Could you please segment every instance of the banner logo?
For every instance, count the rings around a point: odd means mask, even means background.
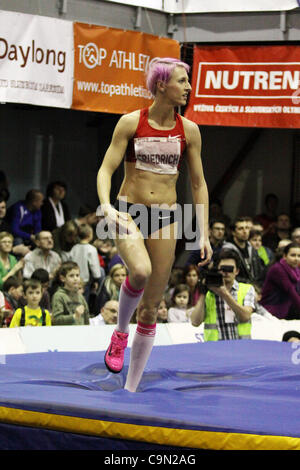
[[[108,63],[105,64],[110,68],[113,68],[141,72],[145,72],[148,68],[151,61],[150,56],[145,54],[122,50],[114,49],[109,51],[103,47],[99,47],[94,43],[91,42],[85,45],[80,44],[78,45],[79,53],[79,64],[82,64],[89,69],[93,69],[97,66],[103,65],[103,61],[108,58]]]
[[[249,63],[201,62],[198,68],[197,86],[195,96],[200,97],[223,98],[234,98],[271,99],[275,98],[282,99],[292,98],[293,91],[298,89],[300,77],[300,62],[288,63],[290,62],[266,63]]]
[[[79,51],[79,63],[83,63],[88,69],[92,69],[96,67],[97,65],[101,66],[102,62],[102,60],[106,58],[107,54],[107,53],[106,49],[100,48],[99,49],[95,43],[89,43],[84,46],[85,45],[78,45]]]
[[[57,71],[62,74],[65,70],[66,60],[66,51],[57,51],[55,48],[47,49],[37,46],[34,39],[30,44],[25,46],[21,44],[18,45],[14,44],[9,44],[6,38],[0,37],[0,59],[7,59],[10,61],[18,62],[21,68],[25,68],[26,66],[34,63],[39,64],[52,65],[53,67],[57,67]]]

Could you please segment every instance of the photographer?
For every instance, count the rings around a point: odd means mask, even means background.
[[[206,286],[206,294],[202,293],[198,301],[191,314],[191,321],[193,326],[198,326],[204,321],[204,337],[205,341],[212,341],[236,339],[251,339],[251,315],[255,308],[255,292],[252,285],[239,282],[235,279],[239,272],[239,257],[233,250],[221,250],[218,260],[217,271],[208,271],[202,280],[202,285]]]

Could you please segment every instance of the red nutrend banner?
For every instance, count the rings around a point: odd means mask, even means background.
[[[235,46],[225,47],[221,46],[203,47],[195,46],[194,51],[192,83],[192,90],[189,103],[184,116],[201,125],[209,125],[255,127],[300,128],[300,48],[296,46]]]

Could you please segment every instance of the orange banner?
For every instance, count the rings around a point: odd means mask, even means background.
[[[189,104],[184,115],[199,124],[208,125],[259,127],[294,128],[300,128],[300,48],[296,46],[239,46],[225,47],[221,46],[205,47],[195,46],[194,51],[192,89]]]
[[[150,106],[152,98],[145,85],[145,74],[151,61],[156,57],[180,57],[180,47],[178,41],[159,37],[139,32],[121,30],[99,26],[78,23],[74,23],[74,80],[72,109],[77,109],[120,114],[127,113],[140,108]]]

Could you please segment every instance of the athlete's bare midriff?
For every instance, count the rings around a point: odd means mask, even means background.
[[[148,171],[139,170],[135,168],[135,163],[131,162],[125,162],[125,175],[118,196],[119,199],[126,197],[128,202],[137,204],[138,203],[150,206],[153,204],[166,204],[170,206],[176,203],[177,198],[176,185],[179,173],[173,175],[155,174]]]

